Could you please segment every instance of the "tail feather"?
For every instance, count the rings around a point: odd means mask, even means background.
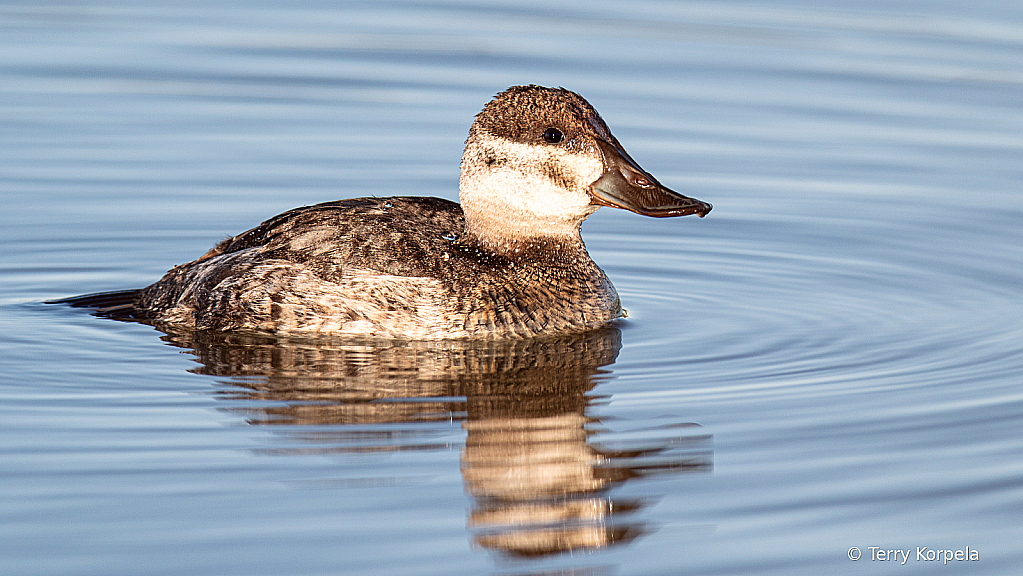
[[[104,292],[77,296],[45,302],[49,304],[64,304],[77,308],[86,308],[93,309],[95,315],[113,318],[135,318],[135,299],[139,290],[131,290]]]

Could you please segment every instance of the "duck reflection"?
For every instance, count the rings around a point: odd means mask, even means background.
[[[230,387],[220,392],[227,398],[244,401],[229,409],[244,411],[250,424],[329,426],[308,439],[318,452],[353,452],[438,448],[420,439],[407,426],[438,421],[461,421],[467,435],[461,454],[461,471],[466,491],[474,501],[467,523],[476,546],[514,556],[533,556],[604,547],[629,541],[650,530],[637,513],[650,499],[613,497],[610,489],[631,479],[655,474],[703,472],[711,468],[710,439],[697,424],[668,422],[658,426],[629,430],[627,421],[613,431],[588,413],[603,399],[589,393],[609,372],[604,368],[614,362],[621,347],[621,332],[615,327],[577,335],[504,342],[420,342],[332,340],[198,332],[167,333],[164,340],[195,352],[201,365],[195,372],[230,378]]]

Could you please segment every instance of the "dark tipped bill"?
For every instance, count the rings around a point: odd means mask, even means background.
[[[603,157],[605,168],[604,174],[590,186],[591,204],[626,209],[643,215],[655,217],[672,217],[696,214],[702,218],[713,209],[711,204],[679,194],[663,186],[635,162],[620,145],[608,143],[598,138],[597,143]]]

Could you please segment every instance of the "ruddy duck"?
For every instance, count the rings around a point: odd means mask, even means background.
[[[193,262],[174,267],[159,281],[141,290],[77,297],[64,302],[98,309],[99,314],[201,330],[241,330],[280,333],[316,333],[414,339],[491,338],[523,337],[586,330],[605,325],[622,315],[619,296],[605,274],[589,256],[579,233],[582,222],[602,205],[656,217],[706,215],[713,206],[666,189],[629,156],[588,101],[572,91],[531,85],[512,87],[494,97],[476,117],[470,129],[461,163],[458,203],[426,197],[359,198],[292,209],[221,243]]]

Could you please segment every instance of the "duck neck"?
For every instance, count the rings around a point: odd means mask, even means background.
[[[466,233],[478,244],[490,251],[508,257],[538,250],[547,251],[569,252],[586,251],[578,226],[559,230],[528,223],[511,221],[501,218],[493,218],[486,214],[475,214],[470,210],[465,210],[466,224]]]

